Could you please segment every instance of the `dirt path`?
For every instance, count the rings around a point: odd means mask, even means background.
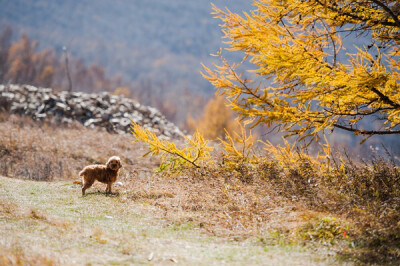
[[[303,249],[297,246],[266,246],[251,240],[235,242],[207,236],[199,226],[188,223],[173,225],[164,220],[156,208],[142,203],[133,204],[124,200],[123,195],[109,197],[94,190],[87,197],[81,198],[79,186],[69,182],[36,182],[0,177],[0,264],[17,264],[18,260],[35,264],[53,263],[59,265],[91,265],[170,264],[193,265],[255,265],[326,265],[339,264],[334,257],[321,249],[317,252]]]

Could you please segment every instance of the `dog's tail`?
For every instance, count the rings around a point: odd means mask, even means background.
[[[79,176],[81,177],[81,184],[84,185],[85,184],[85,180],[84,176],[86,171],[86,169],[83,169],[83,170],[79,172]]]

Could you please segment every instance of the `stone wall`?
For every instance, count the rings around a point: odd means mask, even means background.
[[[80,92],[69,92],[65,91],[59,92],[53,91],[52,89],[36,87],[28,85],[0,85],[0,111],[8,111],[14,114],[29,116],[36,120],[42,120],[48,118],[54,118],[63,123],[70,123],[73,121],[78,121],[87,127],[95,128],[97,127],[105,129],[110,132],[121,134],[131,133],[130,124],[134,122],[150,130],[163,138],[176,138],[182,136],[182,132],[174,124],[169,121],[155,108],[142,105],[138,102],[132,99],[120,96],[111,95],[105,92],[97,94],[91,94]]]

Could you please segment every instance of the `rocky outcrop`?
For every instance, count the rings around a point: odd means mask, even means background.
[[[155,108],[142,105],[138,102],[132,99],[120,96],[111,95],[105,92],[98,94],[91,94],[80,92],[69,92],[65,91],[59,92],[54,91],[48,88],[41,88],[28,85],[0,85],[0,109],[8,111],[15,114],[29,116],[36,120],[42,120],[48,118],[55,118],[63,123],[70,123],[75,120],[80,122],[85,126],[93,128],[97,127],[105,129],[110,132],[121,134],[130,133],[130,125],[132,121],[150,130],[161,137],[169,139],[182,136],[182,132],[174,124],[170,122]]]

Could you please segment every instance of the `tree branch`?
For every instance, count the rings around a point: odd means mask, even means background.
[[[375,114],[381,111],[387,110],[391,110],[394,108],[378,108],[374,110],[367,112],[368,111],[363,112],[361,111],[354,113],[348,112],[350,113],[342,112],[335,112],[331,110],[324,108],[324,110],[332,115],[343,116],[367,116]]]
[[[379,96],[380,99],[385,103],[392,106],[393,107],[397,109],[400,108],[400,104],[398,104],[392,101],[389,97],[385,95],[377,89],[375,88],[371,88],[372,91]]]
[[[376,0],[370,0],[373,2],[377,5],[379,6],[391,16],[395,22],[397,27],[400,27],[400,22],[398,18],[388,6],[384,4],[380,1]]]
[[[356,129],[349,127],[344,126],[339,124],[333,124],[333,126],[347,131],[364,135],[387,135],[396,134],[400,134],[400,130],[392,131],[384,131],[366,130]]]
[[[169,154],[177,156],[183,159],[191,164],[197,168],[200,168],[200,166],[194,163],[196,162],[193,161],[191,161],[185,157],[175,152],[172,152],[166,149],[159,147],[160,149],[161,150]],[[198,159],[196,157],[196,160],[195,161]]]

